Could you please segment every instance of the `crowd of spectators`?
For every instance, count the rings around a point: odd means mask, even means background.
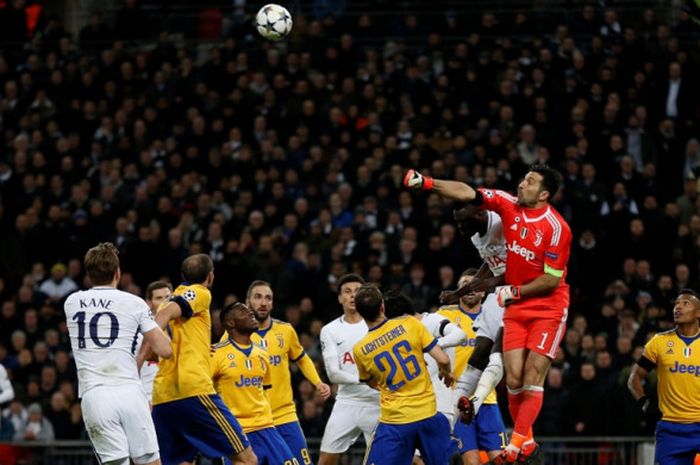
[[[320,326],[339,314],[334,284],[343,273],[358,272],[384,289],[401,288],[419,308],[435,308],[440,290],[453,288],[462,269],[479,264],[475,251],[452,223],[452,204],[435,195],[403,191],[401,181],[406,168],[482,186],[512,190],[531,162],[547,163],[562,171],[563,188],[555,203],[575,233],[568,276],[572,291],[569,328],[548,380],[537,435],[650,434],[657,412],[642,417],[623,384],[648,335],[672,326],[671,306],[679,288],[698,286],[700,255],[700,144],[698,140],[698,28],[683,11],[673,23],[657,17],[653,10],[637,11],[637,22],[624,22],[618,10],[595,5],[576,6],[563,22],[542,12],[481,13],[478,27],[465,31],[459,27],[466,13],[454,10],[424,22],[422,16],[402,13],[383,25],[388,16],[366,13],[316,19],[296,12],[293,36],[279,45],[253,38],[243,22],[213,44],[178,42],[165,30],[149,41],[126,42],[98,15],[74,38],[54,19],[43,19],[23,45],[0,52],[0,362],[9,370],[15,400],[3,405],[0,439],[84,439],[75,375],[61,303],[71,291],[88,286],[80,261],[86,249],[100,241],[112,241],[120,250],[124,290],[141,295],[147,283],[162,278],[177,284],[181,260],[190,253],[205,252],[215,261],[214,311],[226,301],[241,298],[252,278],[273,282],[276,316],[294,324],[308,353],[318,362]],[[301,424],[309,436],[320,436],[328,409],[315,395],[312,386],[295,374]]]

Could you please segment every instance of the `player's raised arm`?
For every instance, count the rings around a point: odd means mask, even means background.
[[[415,190],[422,190],[433,191],[446,198],[463,202],[469,202],[477,198],[477,192],[472,187],[464,183],[456,181],[435,179],[429,176],[425,176],[415,170],[411,169],[406,174],[403,182],[405,187]]]
[[[158,357],[167,359],[171,357],[173,352],[172,350],[171,339],[159,328],[154,328],[144,334],[144,341],[148,343],[151,349]]]

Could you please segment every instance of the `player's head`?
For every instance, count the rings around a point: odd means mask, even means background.
[[[460,305],[466,309],[475,309],[479,307],[484,297],[484,292],[472,292],[466,295],[465,295],[460,298]],[[461,287],[473,281],[478,272],[477,268],[468,268],[462,273],[458,282],[458,286]]]
[[[258,322],[253,311],[246,305],[241,302],[235,302],[225,306],[220,313],[220,321],[223,328],[230,333],[236,333],[251,334],[257,330],[258,326]]]
[[[148,285],[145,292],[145,299],[151,310],[155,312],[162,302],[166,301],[172,294],[172,286],[168,283],[164,281],[155,281]]]
[[[187,257],[183,262],[181,268],[182,277],[184,281],[190,284],[202,284],[209,288],[213,284],[214,276],[214,269],[213,262],[209,256],[205,254],[197,254]]]
[[[560,181],[560,176],[558,172],[546,165],[531,165],[528,172],[518,186],[518,202],[521,206],[530,207],[536,207],[551,201],[559,189]]]
[[[254,313],[256,318],[261,322],[266,321],[272,311],[273,305],[273,294],[270,283],[262,280],[255,280],[249,285],[246,296],[246,304]]]
[[[384,313],[384,302],[382,293],[374,284],[366,283],[359,288],[355,295],[355,303],[356,309],[366,322],[374,322],[380,319]]]
[[[693,290],[688,288],[681,290],[675,301],[675,304],[673,310],[673,319],[676,324],[697,324],[700,317],[700,294]]]
[[[455,210],[453,216],[461,233],[466,236],[471,236],[475,233],[483,234],[486,230],[488,223],[488,215],[487,211],[470,204],[458,210]]]
[[[340,277],[337,283],[338,293],[338,301],[343,308],[344,312],[355,310],[355,294],[359,287],[365,283],[364,279],[360,276],[356,274],[347,274]]]
[[[397,291],[390,291],[385,294],[384,298],[385,314],[387,318],[393,318],[405,315],[413,315],[415,311],[412,300],[404,293]]]
[[[93,286],[102,286],[118,283],[121,277],[118,254],[118,250],[112,243],[104,242],[88,250],[84,259],[84,267],[89,278]]]

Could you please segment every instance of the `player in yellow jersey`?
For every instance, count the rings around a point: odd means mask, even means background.
[[[221,323],[229,335],[229,339],[218,344],[212,357],[212,376],[217,391],[239,421],[251,444],[260,464],[275,465],[298,465],[297,460],[281,436],[273,425],[273,419],[269,401],[265,392],[271,387],[271,373],[269,365],[269,355],[264,349],[252,343],[251,336],[258,328],[258,322],[253,312],[243,303],[238,302],[230,304],[223,308],[220,314]]]
[[[264,281],[256,280],[249,285],[246,298],[246,304],[254,313],[260,328],[251,336],[252,342],[267,350],[269,354],[272,387],[267,393],[270,400],[274,425],[292,450],[300,465],[311,465],[312,461],[304,435],[298,420],[291,384],[291,375],[289,369],[289,362],[295,362],[302,373],[316,388],[325,400],[331,395],[330,387],[321,381],[314,364],[301,345],[295,329],[288,323],[271,318],[271,313],[273,306],[273,294],[270,284]],[[229,335],[225,332],[221,340],[227,339]]]
[[[642,355],[633,368],[628,381],[628,387],[644,412],[650,403],[641,384],[651,370],[656,369],[658,376],[658,396],[662,419],[658,422],[656,430],[656,449],[654,463],[662,465],[693,465],[696,454],[700,452],[700,296],[695,290],[685,289],[678,294],[673,311],[673,316],[676,327],[671,330],[657,334],[647,342]]]
[[[211,325],[210,307],[211,299],[210,288],[214,280],[213,263],[208,255],[198,254],[186,258],[182,264],[182,274],[184,281],[174,292],[170,302],[160,307],[155,318],[157,323],[171,335],[174,355],[169,359],[159,361],[159,369],[154,381],[152,414],[156,427],[163,465],[177,465],[194,460],[197,451],[210,458],[228,457],[235,464],[257,465],[257,460],[238,422],[216,392],[211,377],[210,363]]]
[[[485,396],[478,415],[467,425],[459,421],[455,424],[454,434],[460,440],[459,449],[464,465],[476,465],[480,463],[479,451],[485,451],[491,460],[498,457],[507,444],[507,432],[497,403],[496,392],[492,391]],[[447,318],[461,328],[467,336],[466,343],[456,348],[454,375],[456,379],[460,378],[474,349],[476,342],[476,333],[472,326],[474,320],[480,314],[482,302],[484,296],[484,292],[473,292],[461,297],[458,305],[441,308],[437,313]],[[459,285],[461,287],[471,282],[479,271],[473,268],[465,271],[460,278]]]
[[[353,351],[358,370],[360,380],[378,388],[380,392],[381,413],[364,461],[365,465],[408,465],[412,463],[414,452],[418,448],[426,465],[448,465],[451,446],[449,422],[445,416],[437,411],[435,396],[423,353],[428,352],[438,363],[440,377],[450,386],[453,381],[449,357],[438,345],[436,338],[431,335],[425,326],[412,316],[390,319],[386,319],[382,293],[373,284],[364,284],[355,294],[355,306],[369,328],[368,334],[354,346]]]

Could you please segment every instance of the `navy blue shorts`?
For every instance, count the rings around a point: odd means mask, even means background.
[[[250,445],[238,422],[231,412],[224,404],[218,394],[196,396],[156,405],[153,407],[152,414],[158,438],[161,460],[163,465],[178,465],[183,461],[192,462],[197,452],[209,458],[227,457],[238,454]]]
[[[458,449],[461,454],[471,450],[490,451],[497,451],[504,448],[507,444],[507,434],[505,425],[502,419],[498,405],[494,404],[486,404],[481,407],[474,420],[468,425],[463,424],[459,419],[455,424],[454,434],[459,441]]]
[[[419,450],[422,458],[426,465],[447,465],[450,459],[451,443],[450,427],[449,422],[443,414],[439,413],[433,416],[416,422],[405,424],[390,424],[379,422],[373,436],[363,464],[386,465],[408,465],[412,463],[415,450]]]
[[[312,465],[312,461],[308,449],[306,440],[300,425],[298,421],[295,421],[279,425],[274,425],[277,431],[287,444],[289,448],[294,455],[300,465]]]
[[[700,454],[700,423],[681,424],[662,420],[658,422],[656,429],[656,442],[655,463],[663,465],[693,465],[696,454]]]

